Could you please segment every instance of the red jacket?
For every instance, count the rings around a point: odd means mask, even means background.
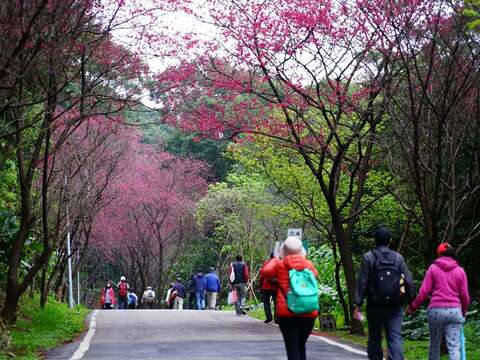
[[[272,281],[274,279],[269,279],[264,276],[264,269],[268,263],[275,259],[269,259],[264,262],[262,267],[260,270],[260,278],[261,290],[264,291],[274,291],[278,288],[276,280]]]
[[[115,292],[114,292],[113,288],[108,288],[110,289],[106,290],[110,292],[111,304],[114,305],[116,304]],[[106,289],[105,286],[102,290],[101,294],[101,298],[100,300],[102,307],[105,303],[105,293]]]
[[[282,261],[276,258],[269,262],[263,269],[263,276],[267,279],[277,279],[278,283],[276,313],[280,317],[303,317],[314,318],[318,316],[318,310],[307,314],[296,314],[291,312],[288,308],[286,299],[286,295],[289,290],[289,270],[293,269],[297,270],[310,269],[317,277],[318,273],[313,264],[302,255],[288,255]]]

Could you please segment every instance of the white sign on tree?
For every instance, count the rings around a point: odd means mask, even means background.
[[[303,234],[302,233],[302,229],[300,228],[288,228],[287,232],[287,236],[293,236],[297,237],[301,239]]]

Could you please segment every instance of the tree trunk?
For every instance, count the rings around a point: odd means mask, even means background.
[[[23,204],[20,229],[15,239],[14,245],[10,253],[8,266],[6,290],[5,303],[0,316],[5,320],[6,323],[11,324],[15,322],[16,318],[16,313],[18,305],[18,302],[20,295],[18,287],[19,283],[18,277],[22,248],[28,236],[31,224],[31,218],[27,216],[22,215],[30,212],[23,209]],[[28,209],[30,208],[29,201],[22,201],[22,204],[27,203],[28,203]],[[30,197],[28,194],[28,200]]]
[[[353,261],[352,253],[349,244],[348,240],[345,235],[345,232],[338,226],[334,226],[335,233],[343,266],[345,277],[348,293],[349,304],[350,314],[354,313],[353,312],[355,298],[356,284],[355,271]],[[364,336],[365,334],[364,328],[362,322],[357,320],[352,317],[351,326],[351,333],[360,335]]]
[[[44,308],[48,300],[49,286],[47,279],[47,268],[46,265],[42,271],[41,279],[40,292],[40,308]]]
[[[163,295],[164,287],[163,277],[164,267],[164,247],[162,242],[160,242],[159,245],[159,263],[158,284],[158,295],[159,301]]]
[[[341,285],[340,272],[341,266],[341,262],[335,259],[335,280],[337,291],[339,297],[339,301],[342,307],[344,316],[344,322],[346,326],[350,326],[350,313],[348,305],[345,299]]]

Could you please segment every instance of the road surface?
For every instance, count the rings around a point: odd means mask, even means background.
[[[260,321],[249,317],[236,317],[233,312],[219,311],[132,310],[126,311],[99,311],[95,313],[96,326],[91,328],[83,340],[62,346],[46,353],[46,360],[61,359],[71,360],[112,359],[119,360],[138,359],[213,360],[217,359],[234,360],[287,360],[279,328],[271,324],[267,325]],[[338,346],[330,344],[317,337],[310,337],[307,346],[307,359],[351,360],[356,359],[366,359],[366,357]]]

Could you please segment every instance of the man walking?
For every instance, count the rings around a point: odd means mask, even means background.
[[[192,274],[189,279],[188,284],[187,282],[188,300],[188,309],[190,309],[192,310],[196,308],[195,299],[195,284],[194,280],[195,274]]]
[[[175,294],[174,299],[173,305],[173,309],[179,310],[183,310],[183,303],[186,296],[186,290],[182,283],[180,278],[177,278],[175,283],[173,284],[172,289],[172,293]]]
[[[236,256],[236,261],[231,264],[229,268],[229,280],[232,287],[237,293],[237,300],[235,304],[235,308],[237,316],[246,315],[246,313],[244,309],[246,296],[246,289],[247,283],[249,279],[249,269],[247,264],[243,262],[243,259],[241,255]]]
[[[360,309],[365,297],[367,298],[367,319],[369,327],[368,347],[367,352],[370,360],[383,360],[383,354],[381,346],[382,330],[385,327],[389,360],[403,360],[403,341],[401,333],[401,327],[403,319],[403,313],[402,306],[405,301],[412,302],[415,295],[415,288],[412,277],[403,257],[398,253],[388,248],[392,239],[390,231],[385,228],[379,228],[375,234],[376,247],[364,255],[358,276],[355,303],[354,317],[358,319],[362,318]]]
[[[218,276],[215,272],[215,268],[211,267],[210,266],[209,273],[204,277],[206,277],[207,287],[206,286],[207,296],[207,306],[208,310],[214,310],[216,306],[216,302],[218,297],[218,293],[220,292],[220,280]]]
[[[264,276],[264,270],[267,265],[274,259],[274,255],[272,251],[269,259],[266,260],[260,270],[260,282],[265,315],[266,316],[265,323],[269,323],[273,320],[271,306],[271,301],[272,299],[275,305],[276,303],[277,282],[276,284],[273,279],[270,279]],[[277,323],[277,321],[274,322]]]
[[[128,293],[129,285],[126,281],[126,280],[125,276],[121,276],[120,281],[117,285],[118,289],[118,309],[127,309],[128,307]]]
[[[205,295],[207,282],[202,270],[200,269],[199,269],[193,279],[194,281],[196,300],[197,310],[204,310],[205,308]]]

